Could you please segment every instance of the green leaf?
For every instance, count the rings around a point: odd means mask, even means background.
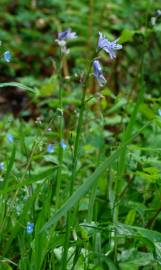
[[[113,108],[110,108],[107,112],[108,114],[113,113],[119,110],[119,109],[124,107],[127,103],[126,99],[121,97],[121,99],[119,96],[119,98],[116,102],[112,107]]]
[[[161,32],[161,23],[159,24],[158,24],[154,26],[154,30],[157,32]]]
[[[140,110],[142,114],[149,120],[150,120],[154,119],[155,115],[154,113],[147,104],[141,104],[139,110],[139,112]]]
[[[121,270],[129,270],[134,269],[138,270],[140,266],[144,266],[149,265],[151,266],[154,261],[154,257],[153,257],[152,253],[139,252],[133,248],[133,249],[128,250],[124,250],[121,255],[120,257],[121,261],[119,264]]]
[[[38,89],[34,89],[23,84],[16,82],[9,82],[7,83],[0,83],[0,87],[10,87],[8,86],[12,87],[16,87],[27,91],[32,93],[33,94],[38,95]]]
[[[15,159],[16,153],[16,146],[14,143],[10,158],[8,162],[7,169],[5,176],[5,179],[7,179],[9,174],[10,174],[11,171],[13,167]]]
[[[54,91],[58,89],[59,85],[58,79],[56,75],[55,75],[50,78],[43,81],[40,88],[40,92],[41,96],[50,96],[54,94],[52,93],[56,92]]]
[[[78,201],[85,195],[98,180],[101,175],[112,165],[119,156],[122,150],[123,149],[130,143],[132,139],[138,135],[147,125],[144,125],[132,138],[132,136],[119,147],[110,157],[105,159],[104,162],[101,163],[92,175],[88,177],[86,181],[78,188],[64,204],[61,208],[56,211],[56,212],[50,219],[42,228],[40,231],[40,233],[49,228],[53,225],[55,225],[60,219],[62,217],[74,206],[75,206]]]
[[[136,237],[144,242],[146,242],[146,247],[147,247],[153,252],[154,252],[156,260],[160,265],[161,263],[161,233],[151,230],[140,227],[127,225],[121,223],[113,227],[115,227],[117,231],[118,236],[119,235],[121,235],[124,237],[131,237],[135,239],[136,239]]]
[[[0,269],[3,270],[12,270],[12,268],[5,262],[0,262]]]
[[[16,146],[14,143],[10,158],[9,159],[7,166],[7,168],[4,178],[5,182],[4,180],[5,184],[3,190],[4,193],[6,193],[9,183],[7,180],[9,175],[10,175],[11,172],[14,165],[16,153]]]
[[[125,223],[129,225],[132,225],[134,223],[136,214],[136,210],[135,209],[131,209],[128,213],[128,215],[126,217]]]
[[[124,43],[129,42],[127,41],[132,41],[133,39],[133,37],[135,33],[135,31],[128,29],[124,29],[121,34],[120,38],[119,39],[119,43],[123,44]]]
[[[62,216],[66,215],[67,212],[85,195],[98,180],[101,175],[102,174],[103,174],[108,167],[110,167],[113,162],[118,158],[120,150],[120,148],[112,154],[109,158],[105,159],[105,161],[99,165],[99,166],[91,176],[87,178],[87,179],[72,195],[65,203],[61,208],[56,211],[56,212],[51,218],[42,228],[40,231],[40,233],[54,225],[59,221]]]
[[[143,171],[137,171],[136,174],[140,176],[146,180],[151,182],[155,182],[154,183],[158,181],[160,178],[160,170],[158,168],[154,167],[146,167],[148,168],[144,168]]]
[[[53,173],[57,168],[57,166],[54,167],[49,169],[36,175],[32,175],[28,178],[24,180],[24,181],[17,184],[14,184],[14,186],[10,186],[4,190],[1,191],[2,194],[8,193],[13,191],[16,190],[17,190],[25,186],[31,185],[32,184],[38,181],[45,179],[47,177],[51,176]]]

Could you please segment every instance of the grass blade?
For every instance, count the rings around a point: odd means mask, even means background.
[[[37,96],[38,92],[38,89],[34,89],[23,84],[16,82],[8,82],[6,83],[0,83],[0,87],[17,87],[21,89],[25,90],[32,93],[32,94],[36,94]]]
[[[109,158],[106,158],[104,162],[99,165],[99,166],[91,176],[89,177],[88,178],[85,183],[82,184],[72,195],[60,209],[58,209],[51,219],[46,223],[40,231],[40,232],[44,232],[42,231],[46,230],[57,223],[59,219],[67,213],[81,198],[82,197],[89,191],[92,186],[96,183],[99,178],[105,171],[118,157],[121,150],[121,148],[120,148],[112,154]]]

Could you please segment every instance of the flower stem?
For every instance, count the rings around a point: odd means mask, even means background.
[[[76,136],[74,144],[74,149],[72,166],[71,183],[70,181],[69,193],[70,197],[73,192],[74,186],[74,182],[76,175],[77,164],[78,160],[79,150],[80,137],[83,123],[83,117],[85,109],[86,100],[85,99],[86,97],[87,85],[90,74],[91,66],[92,66],[92,62],[91,60],[83,85],[83,89],[81,101],[80,109],[77,127],[76,132]],[[71,211],[70,211],[67,216],[66,227],[65,239],[64,244],[64,248],[62,265],[61,269],[64,270],[67,268],[67,260],[69,243],[70,235],[70,229],[72,225],[73,218],[71,218]]]
[[[64,58],[62,58],[62,61],[59,68],[59,114],[60,112],[59,121],[60,124],[59,129],[59,145],[58,160],[59,164],[57,172],[56,181],[56,209],[58,209],[60,205],[60,197],[61,179],[62,172],[63,154],[63,148],[61,146],[61,142],[63,138],[64,134],[64,121],[63,110],[62,93],[62,86],[63,88],[62,77],[61,78],[60,74],[63,64]]]
[[[62,87],[60,87],[59,92],[59,105],[61,112],[60,119],[59,136],[59,145],[58,160],[59,164],[57,172],[57,178],[56,176],[57,181],[56,188],[56,209],[58,209],[60,205],[60,193],[61,179],[62,171],[63,155],[63,148],[61,146],[61,142],[63,138],[64,128],[63,109],[62,111]]]

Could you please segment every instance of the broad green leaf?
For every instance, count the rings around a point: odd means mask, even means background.
[[[141,111],[144,116],[149,120],[150,120],[154,119],[155,115],[154,113],[147,104],[141,104],[139,110],[140,111]]]
[[[10,266],[5,262],[0,262],[0,270],[12,270],[11,266]]]
[[[140,269],[137,267],[143,266],[147,266],[147,265],[151,266],[152,265],[154,261],[154,257],[152,253],[148,252],[141,252],[134,248],[130,248],[132,249],[124,250],[123,250],[120,256],[119,263],[120,268],[123,270],[128,269],[126,270],[136,269]]]
[[[58,79],[56,75],[55,75],[50,78],[43,81],[40,88],[40,92],[41,96],[49,96],[53,95],[53,94],[57,89],[58,91],[59,84]]]
[[[132,41],[133,37],[135,33],[135,31],[133,30],[128,29],[124,29],[122,33],[121,34],[120,38],[119,39],[119,43],[123,44],[124,43],[130,41]]]
[[[115,227],[117,231],[118,236],[119,235],[121,235],[124,237],[131,237],[135,239],[137,238],[141,240],[146,242],[146,247],[148,247],[155,255],[155,257],[158,263],[161,264],[161,233],[158,232],[153,230],[146,229],[141,227],[133,226],[122,224],[121,223],[113,227]]]

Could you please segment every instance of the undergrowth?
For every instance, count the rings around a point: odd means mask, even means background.
[[[1,62],[2,68],[0,88],[0,102],[2,106],[0,112],[0,147],[0,270],[49,270],[53,269],[98,270],[104,269],[117,270],[161,269],[161,205],[161,175],[160,154],[161,146],[161,112],[160,83],[161,76],[159,68],[161,16],[158,3],[151,1],[148,6],[146,1],[112,1],[64,1],[47,1],[43,4],[39,1],[33,1],[29,4],[24,1],[20,4],[4,0],[3,11],[0,11],[3,29],[1,36]],[[10,107],[5,114],[5,105],[14,92],[23,93],[21,108],[17,117],[17,108],[12,115]],[[15,101],[9,104],[12,109]],[[6,13],[6,22],[3,20]]]

